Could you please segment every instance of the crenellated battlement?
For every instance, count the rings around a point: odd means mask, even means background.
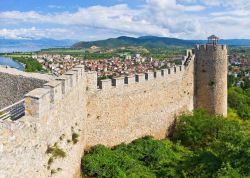
[[[0,172],[6,177],[51,177],[51,171],[61,167],[61,171],[54,175],[56,177],[71,177],[78,171],[83,151],[97,144],[102,144],[108,146],[113,146],[123,142],[129,142],[135,139],[148,135],[154,136],[156,138],[164,138],[168,133],[168,129],[174,122],[175,116],[187,111],[193,111],[194,81],[194,55],[192,50],[188,50],[181,64],[173,67],[144,73],[136,74],[132,76],[120,77],[98,81],[96,71],[85,72],[83,64],[75,67],[63,75],[45,82],[35,89],[26,94],[24,99],[25,111],[25,116],[15,121],[9,120],[0,121],[0,161]],[[49,161],[52,155],[46,152],[49,145],[56,145],[62,149],[66,154],[65,158],[58,159],[54,159],[53,163],[49,165]],[[72,143],[73,135],[79,135],[77,143]],[[16,154],[17,151],[23,154]]]
[[[57,78],[56,79],[44,84],[43,88],[38,88],[33,90],[27,94],[25,96],[25,115],[37,118],[43,117],[44,115],[48,113],[51,108],[53,108],[53,105],[60,101],[64,96],[69,94],[79,82],[83,82],[83,80],[85,76],[84,67],[83,65],[79,65],[74,68],[63,75]]]
[[[177,66],[165,69],[154,71],[155,72],[151,71],[144,73],[138,74],[136,74],[132,76],[121,77],[109,79],[100,80],[98,88],[102,90],[108,90],[112,88],[121,88],[125,86],[129,87],[127,86],[138,84],[144,84],[149,82],[161,80],[165,80],[169,79],[174,78],[178,75],[183,74],[183,70],[185,70],[185,66],[183,65],[181,65]]]
[[[228,60],[228,53],[227,46],[225,45],[218,44],[218,38],[213,36],[209,38],[208,44],[204,45],[197,45],[195,49],[195,83],[196,101],[195,108],[202,108],[206,110],[211,114],[227,116],[227,82]]]
[[[160,70],[153,71],[149,71],[145,73],[141,73],[133,75],[134,76],[119,77],[111,79],[102,80],[97,83],[97,72],[93,71],[85,72],[85,65],[80,65],[76,66],[72,69],[63,75],[56,78],[44,84],[42,88],[37,88],[26,94],[24,98],[25,100],[25,115],[37,118],[43,117],[45,115],[59,102],[67,95],[71,93],[74,88],[78,86],[80,82],[84,82],[86,86],[86,90],[84,87],[83,91],[85,90],[93,94],[97,91],[108,91],[112,89],[118,88],[119,89],[131,87],[131,89],[137,85],[149,85],[153,82],[163,81],[170,82],[177,79],[181,77],[184,73],[190,61],[190,60],[194,59],[194,52],[190,49],[186,51],[186,55],[184,56],[182,61],[182,65],[174,66],[173,67]]]
[[[136,74],[132,76],[121,77],[110,79],[101,80],[97,85],[97,72],[93,71],[85,72],[84,65],[79,65],[75,67],[71,70],[67,72],[63,75],[45,84],[43,88],[38,88],[32,91],[25,95],[25,114],[28,116],[37,117],[37,118],[41,117],[45,114],[59,101],[66,95],[70,93],[78,84],[80,82],[84,82],[83,79],[86,78],[87,80],[86,85],[89,92],[95,93],[98,89],[101,91],[108,91],[114,88],[122,89],[124,87],[128,87],[140,84],[146,84],[160,80],[173,80],[177,77],[184,73],[186,66],[184,65],[185,61],[195,56],[194,55],[192,50],[186,50],[186,56],[183,57],[182,65],[174,66],[170,68],[159,70],[153,71],[149,71],[143,74]]]
[[[225,45],[219,44],[215,45],[211,44],[203,44],[201,45],[196,45],[195,48],[196,51],[214,51],[221,50],[219,51],[223,50],[221,51],[225,50],[225,51],[227,50],[227,46]]]

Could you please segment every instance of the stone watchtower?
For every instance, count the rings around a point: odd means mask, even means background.
[[[196,60],[195,61],[195,108],[201,108],[207,110],[211,114],[227,116],[227,82],[228,60],[228,53],[226,45],[222,45],[218,43],[219,38],[213,35],[208,38],[208,43],[205,45],[197,45],[194,51],[195,51]]]

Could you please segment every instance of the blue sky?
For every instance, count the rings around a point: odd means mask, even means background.
[[[70,11],[72,12],[77,10],[78,8],[83,7],[89,7],[97,5],[104,6],[112,6],[118,4],[125,3],[132,7],[136,7],[140,5],[143,0],[134,0],[136,1],[128,0],[69,0],[65,1],[59,0],[52,0],[54,1],[48,0],[0,0],[1,4],[0,9],[0,11],[8,11],[12,10],[17,11],[15,10],[22,11],[32,11],[49,12],[47,13],[53,12],[57,12]]]
[[[70,39],[90,41],[125,35],[134,37],[150,35],[182,38],[187,39],[203,39],[211,34],[215,34],[223,38],[250,38],[250,0],[152,0],[69,0],[65,1],[59,0],[0,0],[0,38],[25,39],[54,38],[52,39]]]

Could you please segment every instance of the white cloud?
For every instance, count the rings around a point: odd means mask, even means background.
[[[35,24],[44,23],[61,25],[66,26],[77,26],[80,28],[85,26],[95,28],[99,28],[112,30],[126,33],[142,35],[149,35],[172,36],[178,36],[181,34],[185,33],[185,30],[188,32],[195,28],[190,28],[191,24],[189,19],[185,20],[185,19],[180,20],[179,23],[172,20],[173,16],[165,17],[165,14],[160,13],[155,16],[157,18],[147,18],[148,16],[153,17],[151,10],[153,10],[150,6],[152,2],[150,2],[145,8],[137,10],[131,9],[125,4],[112,6],[111,7],[95,6],[88,8],[80,8],[77,12],[73,13],[65,12],[64,13],[50,14],[43,15],[33,11],[29,12],[20,12],[16,11],[4,12],[0,13],[0,19],[3,19],[9,22],[11,21],[15,21],[20,24],[25,22],[26,23],[31,23]],[[176,34],[172,29],[177,29],[180,28]],[[165,20],[164,24],[160,24]],[[184,29],[185,26],[187,29]]]
[[[75,12],[46,13],[46,14],[33,11],[24,12],[16,11],[12,11],[0,12],[0,36],[4,37],[19,38],[26,38],[30,37],[35,38],[49,37],[58,38],[69,38],[85,40],[88,39],[101,39],[108,37],[123,35],[137,36],[148,35],[153,35],[175,37],[190,39],[198,38],[200,39],[214,33],[224,38],[230,38],[233,34],[235,38],[239,37],[243,34],[250,38],[249,30],[250,18],[250,14],[248,10],[244,9],[239,9],[220,11],[213,11],[211,14],[199,13],[205,9],[204,4],[211,6],[221,6],[229,8],[236,6],[246,8],[249,3],[244,0],[234,0],[230,1],[222,0],[154,0],[145,0],[143,5],[137,8],[131,8],[125,4],[120,4],[112,6],[94,6],[86,8],[80,8]],[[237,30],[236,26],[245,28]],[[23,24],[30,27],[24,29]],[[238,2],[245,2],[244,5]],[[240,35],[237,31],[241,31]]]
[[[182,5],[177,3],[176,0],[146,0],[147,4],[149,7],[153,7],[159,10],[161,9],[166,10],[171,10],[188,11],[200,11],[205,9],[205,7],[200,5],[186,6]]]
[[[38,29],[34,27],[30,27],[32,28],[28,28],[10,29],[0,29],[0,37],[11,39],[37,39],[46,37],[47,38],[57,38],[66,33],[69,33],[69,31],[65,29],[57,29],[59,28],[52,29],[54,28],[46,29]]]
[[[248,0],[179,0],[179,2],[191,4],[194,4],[199,3],[204,4],[210,6],[218,6],[231,9],[250,9],[250,1]]]
[[[233,11],[218,12],[211,13],[212,16],[226,16],[241,17],[248,17],[250,16],[250,12],[246,10],[231,10]]]

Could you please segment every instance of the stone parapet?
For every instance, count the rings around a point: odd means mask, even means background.
[[[95,91],[97,90],[97,72],[95,71],[90,71],[86,73],[87,81],[88,91],[96,92]]]
[[[97,90],[97,72],[93,71],[85,72],[85,65],[78,65],[71,70],[67,72],[63,75],[45,84],[44,85],[43,89],[39,88],[32,91],[25,95],[25,101],[27,101],[26,106],[26,115],[32,115],[30,116],[40,117],[42,112],[47,109],[47,105],[48,106],[52,107],[54,103],[58,102],[67,95],[84,79],[86,79],[86,90],[94,94]],[[143,74],[137,74],[133,76],[122,77],[104,80],[99,81],[99,88],[102,90],[108,90],[114,88],[123,88],[124,86],[135,85],[139,84],[146,85],[150,84],[150,82],[154,82],[159,80],[167,80],[170,82],[173,80],[178,78],[185,69],[184,65],[175,66],[167,69],[158,70],[154,72],[150,71]],[[45,91],[49,93],[49,98],[48,102],[45,107],[44,95]],[[187,50],[185,60],[189,57],[194,55],[192,50]],[[44,106],[40,104],[43,102]],[[41,97],[37,97],[38,94]],[[31,105],[34,104],[34,107]]]
[[[100,89],[108,89],[112,88],[112,83],[111,79],[104,79],[106,80],[101,80],[100,83]]]
[[[53,103],[61,99],[62,97],[62,82],[57,80],[53,80],[55,81],[52,81],[48,83],[44,84],[44,88],[46,88],[50,90],[51,103]]]
[[[70,84],[71,86],[70,87],[72,88],[76,85],[78,76],[78,72],[76,71],[69,71],[64,74],[70,77]]]
[[[72,70],[79,70],[79,75],[82,77],[86,76],[85,75],[85,66],[83,65],[79,65],[75,66]]]
[[[81,69],[79,68],[73,68],[72,71],[76,73],[76,80],[79,81],[82,77]]]
[[[77,66],[79,67],[73,69],[65,74],[47,83],[45,83],[43,88],[38,88],[32,91],[25,95],[25,115],[37,118],[40,118],[44,116],[44,114],[48,113],[48,112],[55,103],[60,101],[64,96],[70,93],[79,82],[83,79],[85,75],[85,74],[81,72],[84,71],[84,66]]]
[[[50,109],[51,99],[50,89],[42,88],[38,88],[34,90],[25,95],[25,115],[30,116],[36,118],[40,118],[44,116]]]
[[[163,74],[161,70],[158,70],[154,72],[154,78],[159,78],[163,77]]]
[[[168,75],[168,69],[162,69],[161,72],[162,76],[165,77]]]
[[[148,71],[150,72],[145,73],[145,79],[148,80],[153,80],[154,78],[154,72]]]
[[[196,45],[195,48],[196,51],[209,51],[214,50],[212,51],[219,50],[227,50],[227,45],[219,44],[215,45],[211,44],[203,44],[201,45]]]
[[[135,76],[126,76],[125,79],[125,84],[130,85],[135,83]]]
[[[118,78],[107,79],[99,81],[98,85],[100,90],[108,90],[114,88],[122,88],[125,86],[130,87],[134,87],[134,84],[137,84],[148,85],[148,84],[157,82],[161,80],[168,80],[168,82],[170,82],[174,80],[183,75],[186,68],[185,69],[184,65],[179,65],[166,69],[158,70],[154,72],[147,72],[143,74],[142,73],[138,74],[135,74],[135,76],[118,77]],[[93,79],[93,75],[96,73],[91,73]],[[91,84],[92,86],[94,85],[92,84]]]
[[[135,81],[138,82],[144,82],[145,80],[145,74],[136,74],[135,77]]]
[[[56,80],[61,81],[62,85],[62,93],[63,95],[67,93],[68,93],[68,92],[70,89],[71,83],[70,76],[64,75],[61,76],[57,78],[56,79]]]
[[[125,78],[124,77],[120,77],[118,78],[113,78],[112,81],[112,86],[119,87],[123,87],[125,83]]]

